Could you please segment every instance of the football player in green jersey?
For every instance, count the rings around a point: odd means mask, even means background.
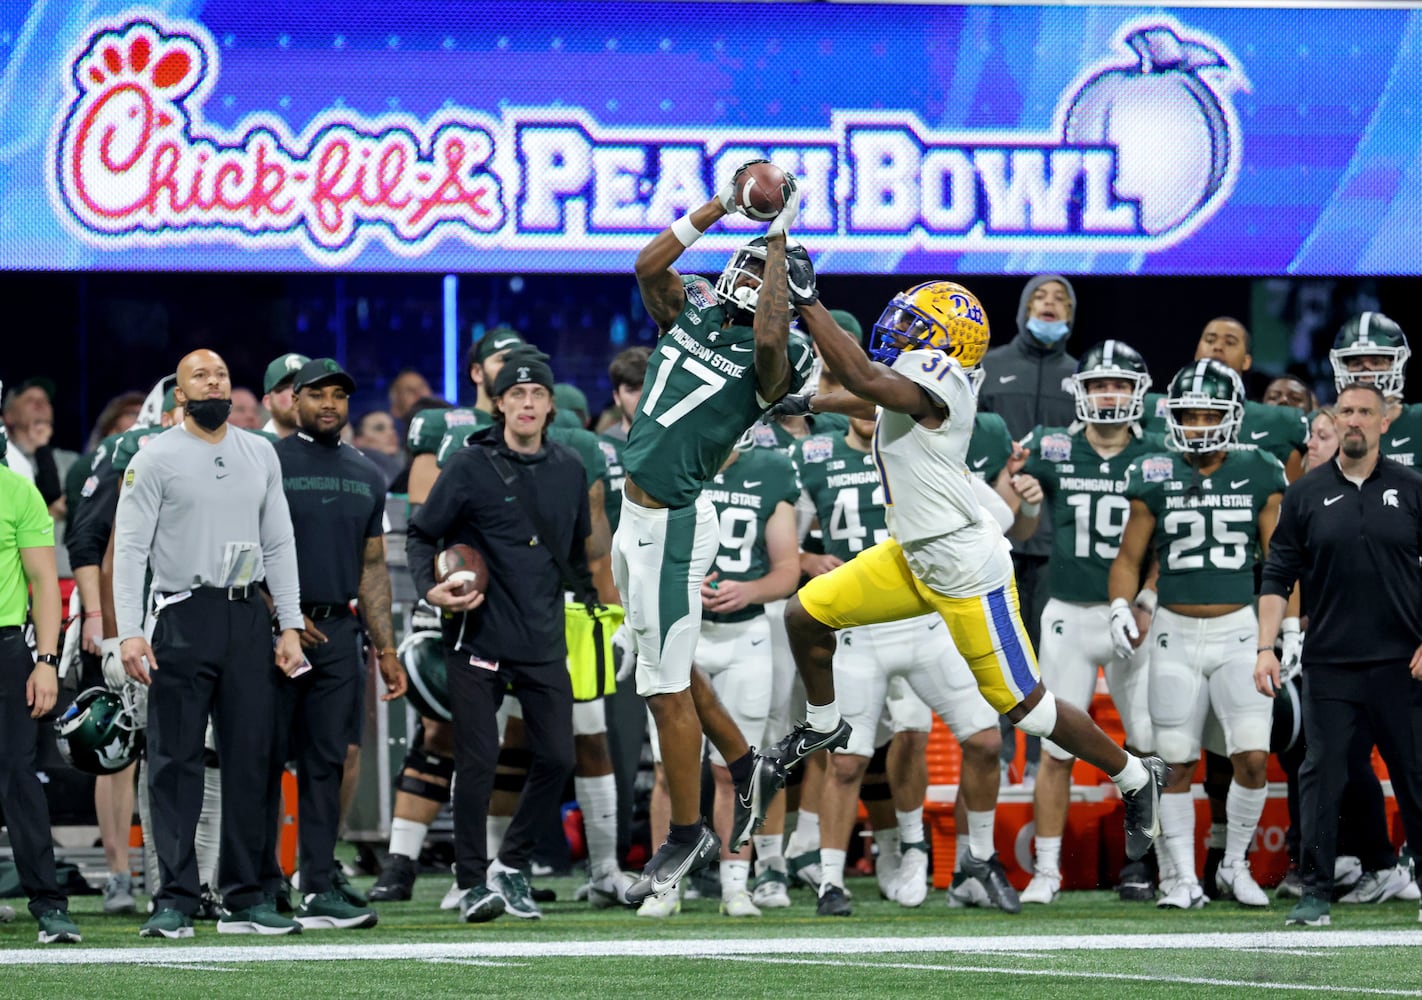
[[[1336,388],[1339,392],[1348,385],[1360,382],[1376,385],[1388,400],[1386,429],[1380,441],[1380,454],[1397,462],[1414,467],[1422,464],[1422,406],[1402,403],[1406,366],[1411,354],[1407,338],[1398,324],[1382,313],[1365,312],[1346,321],[1340,329],[1329,353]]]
[[[627,895],[633,903],[665,889],[714,858],[718,843],[699,813],[702,727],[690,689],[692,662],[701,619],[700,588],[718,548],[715,507],[700,493],[747,428],[794,385],[789,346],[791,299],[815,301],[813,273],[803,248],[796,247],[794,285],[787,261],[787,231],[798,213],[799,195],[791,177],[784,188],[785,208],[769,225],[766,236],[738,249],[714,286],[701,277],[683,277],[672,265],[709,227],[736,209],[737,171],[718,194],[653,238],[637,256],[635,271],[642,299],[660,334],[647,371],[647,380],[623,455],[625,473],[623,511],[613,546],[614,573],[637,647],[636,678],[658,728],[671,802],[670,833]],[[738,789],[732,848],[752,833],[784,777],[775,760],[753,754],[728,762]]]
[[[1159,566],[1159,603],[1149,633],[1150,656],[1149,705],[1156,752],[1172,765],[1159,810],[1165,851],[1161,857],[1161,907],[1197,908],[1205,902],[1195,867],[1195,811],[1190,790],[1210,709],[1220,724],[1234,772],[1227,799],[1228,827],[1224,855],[1215,878],[1219,892],[1249,906],[1267,906],[1268,900],[1251,875],[1245,856],[1267,797],[1265,770],[1270,742],[1272,702],[1254,689],[1251,647],[1258,629],[1253,603],[1256,551],[1266,555],[1286,483],[1283,466],[1271,455],[1236,441],[1244,414],[1244,390],[1237,374],[1221,362],[1208,358],[1185,367],[1171,381],[1167,398],[1168,445],[1173,452],[1138,458],[1127,471],[1128,520],[1109,577],[1111,638],[1119,654],[1128,657],[1143,640],[1132,609],[1148,552],[1153,550]]]
[[[1023,500],[1011,537],[1031,537],[1039,517],[1034,486],[1043,494],[1053,525],[1050,567],[1051,593],[1042,615],[1039,660],[1044,681],[1059,698],[1087,710],[1095,693],[1098,667],[1104,667],[1107,685],[1122,720],[1129,749],[1148,754],[1153,748],[1147,693],[1148,671],[1144,647],[1120,655],[1110,640],[1107,576],[1120,544],[1130,505],[1124,495],[1127,469],[1134,460],[1162,449],[1163,441],[1142,435],[1139,424],[1151,378],[1140,354],[1124,342],[1109,339],[1084,352],[1071,379],[1077,419],[1070,427],[1037,427],[1021,442],[1032,454],[1010,485]],[[1047,739],[1034,793],[1036,840],[1035,874],[1020,896],[1024,903],[1051,904],[1061,888],[1060,858],[1069,802],[1073,756]],[[1142,590],[1134,603],[1151,605],[1155,591]]]
[[[1252,445],[1271,454],[1284,465],[1289,482],[1303,473],[1303,457],[1306,451],[1308,427],[1306,417],[1293,408],[1245,400],[1243,421],[1238,433],[1238,442]],[[1238,320],[1228,317],[1217,317],[1206,324],[1197,343],[1195,360],[1214,358],[1242,376],[1252,366],[1252,339],[1246,327]],[[1143,429],[1148,433],[1164,436],[1167,432],[1166,423],[1167,397],[1153,393],[1146,396]]]

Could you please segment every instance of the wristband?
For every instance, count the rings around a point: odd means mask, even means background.
[[[1032,503],[1024,502],[1020,504],[1019,512],[1022,516],[1031,518],[1039,515],[1040,511],[1040,503]]]
[[[35,658],[36,663],[43,663],[57,668],[59,661],[57,655],[52,653],[40,653]]]
[[[1157,592],[1148,588],[1143,588],[1136,597],[1134,603],[1135,605],[1148,613],[1153,615],[1158,605],[1158,597]]]
[[[388,654],[398,657],[398,649],[391,647],[380,649],[379,655],[384,656]]]
[[[1271,645],[1269,646],[1261,646],[1256,649],[1256,653],[1271,652],[1271,653],[1275,652],[1275,647]]]
[[[674,236],[680,241],[684,248],[689,248],[703,235],[702,231],[698,230],[691,221],[689,215],[684,215],[673,222],[670,228]]]

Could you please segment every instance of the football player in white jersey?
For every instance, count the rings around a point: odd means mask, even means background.
[[[825,397],[800,397],[782,406],[867,416],[877,411],[873,450],[883,486],[890,538],[805,585],[787,606],[786,623],[807,696],[807,718],[776,747],[781,766],[794,766],[817,749],[846,747],[852,734],[836,702],[833,666],[836,630],[936,613],[941,615],[987,701],[1026,733],[1046,738],[1111,775],[1126,803],[1126,847],[1132,859],[1145,854],[1159,830],[1158,803],[1166,766],[1157,758],[1136,758],[1112,742],[1081,709],[1057,701],[1041,682],[1031,642],[1021,621],[1008,544],[973,492],[966,454],[976,409],[975,385],[991,334],[984,310],[970,290],[949,281],[932,281],[912,287],[890,301],[875,327],[874,361],[836,324],[820,302],[800,307],[800,314],[827,367],[836,373],[847,391]],[[990,886],[998,876],[988,864],[994,850],[990,840],[972,836],[962,871]]]

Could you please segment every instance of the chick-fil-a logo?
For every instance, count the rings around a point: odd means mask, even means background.
[[[495,149],[491,125],[467,110],[422,121],[398,113],[366,118],[335,107],[322,112],[297,136],[278,117],[252,115],[230,133],[205,121],[201,110],[218,74],[218,51],[209,34],[197,24],[161,24],[147,17],[97,29],[73,63],[71,81],[76,93],[55,133],[55,193],[88,239],[119,245],[220,241],[254,248],[297,247],[326,265],[351,259],[377,234],[395,253],[419,256],[448,231],[469,238],[498,231],[505,223],[502,191],[489,165]]]

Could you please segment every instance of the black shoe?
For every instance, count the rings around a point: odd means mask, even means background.
[[[331,875],[331,884],[333,889],[340,893],[345,900],[353,906],[360,907],[369,907],[369,897],[353,885],[338,864],[337,864]]]
[[[650,896],[667,892],[692,872],[704,867],[719,856],[720,840],[711,829],[703,824],[700,835],[696,841],[684,844],[665,841],[645,867],[641,875],[628,889],[626,895],[630,904],[637,905]]]
[[[384,867],[377,881],[368,894],[368,899],[373,902],[407,901],[411,899],[413,888],[417,875],[417,865],[413,859],[397,854],[390,854],[385,861]]]
[[[271,893],[272,903],[277,913],[284,916],[290,916],[294,914],[295,910],[290,897],[291,889],[289,883],[283,880],[281,888]]]
[[[192,915],[192,920],[211,921],[220,920],[224,912],[222,907],[216,896],[207,885],[202,885],[200,900],[197,908]]]
[[[1155,900],[1155,889],[1145,860],[1127,862],[1121,869],[1118,893],[1120,900],[1130,902],[1150,902]]]
[[[736,783],[730,850],[736,851],[751,838],[753,834],[763,823],[768,809],[775,796],[786,784],[786,773],[775,759],[757,753],[753,755],[752,770],[745,781]]]
[[[1005,912],[1015,914],[1021,912],[1022,906],[1017,892],[1008,880],[1004,868],[996,853],[986,860],[979,860],[968,851],[962,861],[960,872],[964,875],[978,880],[986,891],[991,905]]]
[[[848,917],[852,915],[852,906],[848,896],[842,887],[827,883],[819,896],[817,903],[817,916]]]
[[[1146,854],[1160,832],[1159,801],[1169,773],[1169,767],[1159,756],[1141,757],[1141,763],[1148,769],[1150,781],[1134,792],[1123,793],[1122,798],[1125,805],[1125,844],[1127,857],[1131,860],[1138,860]]]
[[[530,896],[535,903],[546,903],[555,902],[557,898],[556,891],[549,888],[534,886],[530,885]]]
[[[1224,856],[1223,848],[1209,847],[1206,853],[1201,881],[1202,888],[1206,897],[1212,901],[1220,897],[1220,893],[1216,883],[1216,876]]]
[[[847,746],[852,730],[848,722],[842,719],[834,731],[826,733],[813,730],[803,723],[797,726],[775,746],[773,755],[783,770],[788,772],[812,754],[822,749],[835,750]]]

